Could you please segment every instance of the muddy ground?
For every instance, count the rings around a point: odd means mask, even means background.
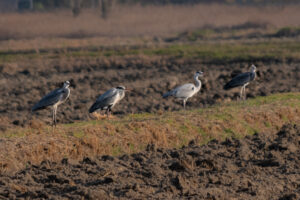
[[[5,64],[0,67],[0,118],[0,126],[2,131],[8,127],[28,125],[31,119],[38,119],[47,123],[51,122],[51,109],[40,111],[33,114],[30,111],[31,107],[44,95],[59,86],[62,81],[71,80],[72,85],[70,99],[58,108],[58,123],[65,123],[73,122],[77,120],[86,120],[91,118],[87,111],[99,94],[112,87],[122,85],[135,91],[127,94],[124,100],[114,108],[114,114],[124,114],[142,112],[154,112],[164,110],[177,110],[182,109],[182,103],[171,98],[167,100],[161,98],[163,93],[183,83],[192,82],[195,71],[200,70],[204,72],[202,80],[203,85],[200,93],[189,100],[187,104],[187,109],[199,108],[226,100],[236,100],[239,94],[239,90],[225,91],[221,88],[234,75],[248,70],[250,63],[208,64],[202,64],[200,60],[182,59],[155,57],[136,57],[86,59],[58,59],[34,60],[16,64]],[[287,64],[279,63],[272,63],[254,62],[258,69],[258,79],[247,87],[247,97],[252,97],[281,92],[299,91],[300,66],[297,62]]]
[[[57,163],[46,161],[37,166],[29,164],[27,168],[13,175],[0,175],[0,198],[17,199],[21,198],[58,199],[160,199],[268,199],[295,200],[300,198],[300,125],[286,125],[276,134],[259,133],[240,140],[228,139],[223,142],[214,140],[203,146],[196,146],[192,140],[188,146],[178,149],[161,149],[149,144],[146,151],[130,155],[126,155],[118,157],[104,156],[96,158],[85,158],[79,162],[64,159]]]

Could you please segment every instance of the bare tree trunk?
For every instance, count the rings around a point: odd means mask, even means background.
[[[29,9],[32,10],[33,10],[33,0],[29,0]]]
[[[101,16],[104,20],[105,19],[109,16],[108,15],[112,8],[114,1],[115,0],[100,0],[101,2]]]
[[[31,10],[33,9],[33,0],[16,0],[15,3],[16,9],[18,10],[22,10],[26,9]]]
[[[99,6],[99,0],[92,0],[92,2],[90,3],[92,3],[91,7],[94,8],[100,7]]]
[[[17,0],[14,2],[14,6],[15,10],[18,10],[19,8],[18,3],[19,5],[19,1]]]
[[[74,17],[76,17],[80,14],[81,8],[81,0],[71,0],[72,6],[72,12]]]

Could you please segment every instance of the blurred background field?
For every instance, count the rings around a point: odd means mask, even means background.
[[[287,1],[279,1],[275,4],[269,3],[273,1],[240,1],[232,1],[220,3],[222,1],[182,1],[182,3],[175,1],[168,1],[161,3],[154,1],[139,1],[128,1],[97,1],[92,8],[91,1],[77,1],[80,12],[74,16],[74,2],[70,0],[54,3],[56,1],[34,1],[32,10],[13,11],[0,13],[0,36],[1,44],[0,50],[36,49],[45,48],[61,48],[87,46],[92,46],[149,44],[182,40],[194,41],[198,40],[233,39],[241,39],[291,37],[299,36],[299,4],[292,4]],[[112,4],[106,7],[107,13],[103,18],[103,9],[101,5]]]
[[[18,155],[7,158],[5,153],[1,154],[0,165],[5,172],[10,165],[14,169],[19,169],[25,166],[28,160],[33,160],[36,164],[47,157],[57,161],[64,156],[73,156],[79,159],[88,156],[107,154],[116,155],[140,151],[149,143],[155,143],[159,146],[171,148],[186,145],[191,139],[197,139],[197,144],[202,144],[214,138],[239,137],[263,131],[276,131],[285,123],[299,122],[299,112],[300,44],[300,1],[286,0],[217,0],[213,1],[201,0],[182,1],[178,0],[153,1],[147,0],[121,0],[117,1],[101,0],[88,1],[72,0],[55,1],[39,0],[1,0],[0,8],[0,127],[3,152],[12,151],[18,146]],[[86,112],[99,94],[116,85],[124,85],[135,90],[114,108],[114,115],[118,117],[111,121],[98,121]],[[34,103],[51,90],[57,87],[65,80],[70,80],[72,85],[70,99],[58,109],[59,128],[55,136],[50,129],[51,113],[49,109],[32,114],[30,110]],[[164,100],[160,97],[164,92],[186,82],[192,82],[193,73],[201,69],[205,75],[202,80],[203,86],[200,93],[188,101],[186,113],[181,112],[181,102],[172,99]],[[247,87],[247,96],[250,100],[246,103],[235,103],[239,94],[239,90],[225,91],[221,87],[236,74],[249,70],[251,63],[258,67],[257,79]],[[32,142],[43,139],[41,144]],[[150,137],[143,141],[145,135]],[[136,142],[144,142],[140,146]]]

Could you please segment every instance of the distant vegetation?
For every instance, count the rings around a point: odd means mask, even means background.
[[[265,4],[280,4],[295,3],[299,3],[299,1],[295,0],[117,0],[117,2],[122,3],[140,3],[144,5],[155,4],[187,4],[206,3],[215,3],[234,4],[250,5]]]
[[[262,5],[282,5],[298,3],[300,2],[297,0],[34,0],[31,2],[31,6],[28,6],[29,9],[38,10],[47,10],[57,8],[68,8],[72,10],[74,16],[78,16],[81,12],[81,8],[100,8],[102,18],[106,18],[111,10],[114,4],[129,5],[137,4],[144,5],[158,5],[177,4],[184,5],[197,4],[201,3],[202,4],[211,4],[213,3],[226,4],[249,5],[253,6]],[[20,10],[24,10],[24,8],[19,8]]]
[[[35,7],[40,7],[41,5],[45,8],[54,8],[69,7],[75,2],[79,2],[82,7],[90,7],[101,6],[102,1],[108,1],[120,4],[132,4],[151,5],[155,5],[178,4],[192,4],[203,3],[208,4],[212,3],[235,4],[247,5],[278,4],[284,4],[299,3],[299,1],[297,0],[34,0]]]
[[[163,47],[148,47],[146,48],[133,46],[132,48],[128,47],[124,48],[112,49],[106,48],[105,49],[99,48],[76,48],[68,50],[64,49],[48,50],[42,50],[38,53],[34,51],[30,51],[26,52],[22,51],[18,52],[0,52],[0,63],[13,61],[18,61],[26,59],[45,58],[62,57],[98,57],[105,56],[103,57],[119,56],[134,55],[157,56],[165,56],[177,58],[189,58],[200,59],[205,63],[251,62],[263,61],[270,62],[286,61],[287,62],[298,60],[300,60],[300,44],[296,42],[271,41],[273,42],[256,42],[246,43],[248,42],[238,43],[224,42],[221,44],[214,43],[186,44],[174,44]]]

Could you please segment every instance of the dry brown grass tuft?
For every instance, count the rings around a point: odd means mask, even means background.
[[[29,127],[33,129],[41,130],[45,125],[45,123],[39,120],[35,119],[31,120],[29,123]]]
[[[239,138],[257,132],[276,132],[284,123],[299,123],[300,101],[298,92],[288,94],[280,94],[267,97],[261,97],[243,102],[236,102],[203,109],[159,114],[134,114],[119,118],[107,120],[80,122],[72,124],[61,125],[53,132],[51,127],[47,126],[41,126],[8,130],[2,134],[0,141],[0,171],[4,173],[8,173],[25,167],[28,162],[37,164],[46,159],[54,161],[59,161],[64,158],[75,159],[81,159],[87,156],[91,157],[108,154],[111,155],[119,155],[125,153],[133,153],[144,149],[149,144],[154,144],[158,147],[166,147],[171,148],[186,145],[192,140],[199,144],[203,144],[212,139],[223,139],[227,137],[235,137]],[[193,164],[183,160],[188,167],[193,168]]]

